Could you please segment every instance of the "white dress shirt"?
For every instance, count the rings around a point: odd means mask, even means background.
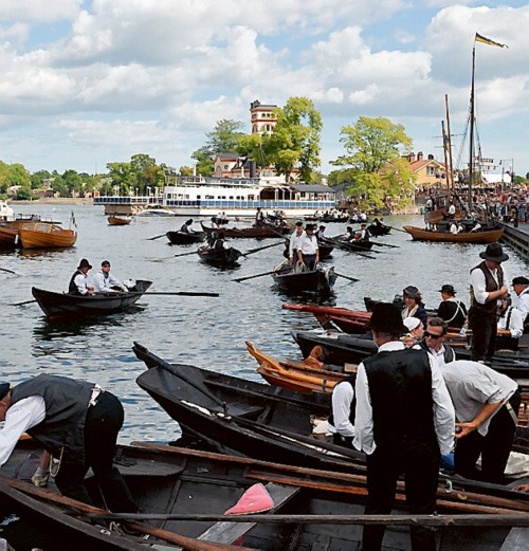
[[[333,433],[337,433],[344,437],[354,437],[355,433],[355,429],[350,420],[351,404],[354,397],[354,391],[353,387],[349,381],[344,381],[334,387],[332,394],[332,406],[334,425],[329,424],[329,432]]]
[[[289,257],[292,258],[293,256],[293,251],[299,249],[300,247],[301,238],[306,234],[303,230],[299,236],[295,230],[291,235],[290,237],[289,250]]]
[[[303,255],[315,255],[319,248],[318,245],[317,239],[314,234],[309,237],[307,234],[304,234],[300,240],[299,247]]]
[[[529,315],[529,287],[524,289],[520,295],[515,294],[514,292],[511,296],[512,300],[512,306],[518,310],[522,315],[524,323],[527,318],[528,313]]]
[[[115,290],[111,287],[118,287],[125,292],[129,290],[116,278],[109,272],[107,273],[100,271],[95,275],[93,279],[94,291],[97,293],[109,292],[113,292]]]
[[[472,288],[475,300],[480,304],[485,305],[489,293],[486,289],[486,282],[485,275],[480,268],[476,268],[471,273],[469,283]],[[491,274],[498,286],[498,291],[500,288],[497,270],[489,270]],[[504,277],[504,285],[508,279],[505,270],[502,265]],[[496,305],[501,306],[501,300],[499,298]]]
[[[434,424],[441,455],[446,455],[452,451],[453,447],[455,428],[455,415],[454,408],[440,370],[428,354],[432,377],[432,389]],[[359,363],[355,389],[357,401],[355,419],[355,431],[354,446],[368,455],[372,454],[376,448],[376,443],[374,439],[373,422],[373,415],[368,380],[364,364]],[[379,352],[404,350],[404,344],[399,341],[391,341],[379,346]]]
[[[502,315],[498,318],[497,329],[502,330],[509,330],[512,338],[519,339],[523,335],[524,327],[524,321],[522,313],[514,307],[510,306],[505,311]]]
[[[9,458],[19,439],[24,432],[40,423],[44,420],[46,412],[45,400],[40,396],[31,396],[15,403],[7,409],[4,426],[0,432],[0,466],[4,464]]]

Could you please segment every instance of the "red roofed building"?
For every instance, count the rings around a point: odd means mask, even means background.
[[[445,164],[434,159],[433,155],[429,154],[425,160],[421,151],[415,155],[415,153],[411,153],[405,157],[409,161],[411,170],[417,175],[416,186],[421,187],[428,187],[437,185],[446,181],[446,169]]]

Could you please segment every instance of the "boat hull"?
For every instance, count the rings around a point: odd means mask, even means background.
[[[319,269],[302,272],[293,272],[283,273],[279,272],[272,274],[275,285],[281,290],[289,292],[309,292],[320,293],[331,292],[337,277],[333,267],[325,270]]]
[[[410,234],[414,240],[434,242],[453,243],[463,243],[486,244],[499,241],[504,232],[503,228],[473,232],[466,232],[457,234],[453,234],[446,232],[439,232],[427,230],[413,226],[403,226],[403,230]]]
[[[222,228],[223,235],[226,237],[235,238],[253,238],[278,237],[280,238],[291,233],[291,227],[286,226],[260,225],[262,226],[254,226],[247,228]],[[203,231],[208,235],[219,230],[218,228],[208,227],[201,223]]]
[[[124,218],[116,216],[108,216],[107,218],[109,225],[118,226],[129,225],[132,219],[128,218]]]
[[[19,235],[23,248],[66,248],[74,245],[77,238],[77,233],[73,230],[63,228],[59,225],[41,222],[23,224],[19,229]]]
[[[201,261],[207,264],[219,267],[232,267],[238,264],[238,260],[242,253],[236,249],[231,247],[227,249],[209,249],[211,248],[199,249],[197,252]]]
[[[178,231],[170,231],[165,234],[171,244],[180,245],[185,245],[203,242],[205,238],[205,232],[199,232],[189,233]]]
[[[133,292],[129,293],[98,294],[90,296],[74,295],[47,291],[33,287],[32,294],[47,317],[50,321],[67,320],[72,320],[81,321],[86,318],[94,316],[111,314],[125,310],[134,304],[141,298],[143,293],[149,288],[152,282],[144,280],[137,280]]]
[[[18,229],[6,226],[0,226],[0,249],[12,249],[16,247],[18,243],[19,239]]]

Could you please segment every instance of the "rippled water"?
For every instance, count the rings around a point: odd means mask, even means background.
[[[255,370],[255,360],[246,352],[244,341],[248,340],[268,354],[281,358],[299,359],[299,352],[290,335],[291,330],[316,328],[312,315],[280,309],[283,302],[304,302],[302,297],[290,298],[273,289],[271,275],[237,283],[232,278],[270,271],[281,259],[282,246],[274,247],[241,259],[240,268],[225,271],[201,264],[195,254],[178,258],[172,255],[194,249],[168,245],[166,238],[147,240],[181,226],[181,218],[136,219],[127,227],[108,226],[102,207],[34,204],[17,207],[17,213],[35,213],[62,221],[67,226],[71,211],[75,213],[79,235],[76,247],[58,252],[0,252],[0,268],[16,271],[16,275],[0,272],[4,318],[0,357],[2,378],[14,384],[40,372],[58,374],[97,382],[120,397],[124,403],[127,417],[120,439],[124,442],[140,439],[166,441],[179,437],[178,427],[134,381],[144,369],[144,364],[136,359],[130,348],[135,340],[169,361],[197,365],[261,381]],[[338,272],[362,280],[353,284],[340,277],[327,304],[363,309],[363,297],[390,300],[408,284],[421,288],[427,307],[436,307],[440,298],[438,290],[442,284],[451,283],[467,303],[467,283],[469,270],[480,261],[478,255],[485,247],[480,245],[435,244],[413,242],[406,233],[395,231],[378,242],[396,245],[400,248],[374,247],[373,260],[337,250],[329,262]],[[221,298],[202,298],[171,296],[144,296],[133,310],[83,325],[52,325],[47,322],[36,303],[16,307],[9,304],[32,299],[31,286],[64,292],[81,257],[88,258],[95,270],[105,258],[111,260],[113,273],[121,279],[149,279],[154,281],[150,291],[219,291]],[[527,264],[514,252],[507,249],[512,258],[505,265],[509,278],[527,273]],[[387,217],[386,222],[398,227],[407,224],[422,225],[420,217]],[[236,240],[233,244],[242,251],[268,244],[271,240]],[[344,232],[346,224],[327,224],[327,235],[332,236]]]

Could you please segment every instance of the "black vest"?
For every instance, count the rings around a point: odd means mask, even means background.
[[[39,442],[49,451],[58,455],[63,446],[68,453],[68,460],[77,463],[84,463],[84,427],[93,384],[57,376],[42,374],[13,387],[11,394],[11,403],[14,404],[23,399],[37,395],[44,399],[46,406],[46,417],[42,422],[27,431],[34,438]]]
[[[350,383],[353,389],[353,399],[350,406],[350,411],[349,418],[350,422],[354,425],[355,420],[356,400],[355,386],[356,380],[356,373],[353,373],[344,379],[339,382],[334,386],[333,391],[341,384],[346,383]],[[331,400],[330,412],[328,420],[329,424],[335,427],[334,418],[332,407],[332,398]]]
[[[504,284],[504,274],[500,265],[497,269],[498,282],[497,284],[491,273],[487,267],[485,261],[484,261],[472,269],[470,273],[479,268],[483,273],[485,277],[486,286],[486,290],[488,293],[499,290]],[[471,289],[471,306],[479,310],[494,314],[496,311],[497,304],[495,300],[488,301],[484,304],[481,304],[476,301],[472,286]]]
[[[68,292],[68,294],[79,295],[80,295],[78,288],[74,281],[77,275],[81,274],[81,273],[78,269],[72,276],[70,280]]]
[[[426,351],[415,349],[406,349],[397,351],[382,351],[363,361],[368,381],[373,415],[373,423],[374,439],[377,447],[388,449],[402,449],[425,443],[436,447],[437,442],[433,416],[432,377],[428,357]]]

